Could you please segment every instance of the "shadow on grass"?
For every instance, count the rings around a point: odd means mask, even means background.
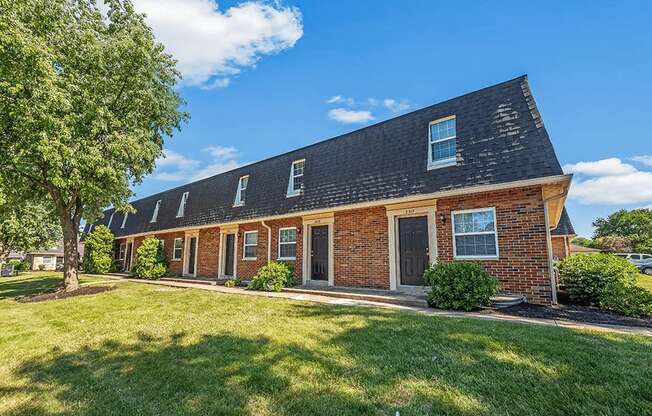
[[[0,278],[0,299],[16,298],[17,297],[38,294],[52,291],[63,285],[63,279],[61,275],[52,273],[54,274],[50,275],[35,277],[28,274],[21,274],[8,280],[4,278]]]
[[[287,314],[303,327],[295,329],[306,341],[291,343],[282,335],[275,337],[237,335],[238,330],[201,336],[180,332],[162,338],[153,332],[137,332],[132,340],[110,340],[69,353],[57,349],[16,369],[16,375],[27,387],[0,386],[6,394],[28,394],[33,398],[7,414],[115,414],[324,415],[394,415],[398,409],[401,415],[578,414],[651,414],[652,377],[650,343],[645,340],[631,340],[534,326],[499,324],[460,319],[441,319],[386,310],[293,303]],[[54,398],[60,408],[50,408]]]

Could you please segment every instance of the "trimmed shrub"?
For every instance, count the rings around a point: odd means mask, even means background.
[[[601,254],[577,254],[566,258],[556,263],[560,274],[560,282],[565,286],[571,301],[576,303],[588,305],[599,305],[607,286],[620,283],[625,286],[634,286],[638,269],[628,261],[612,254]]]
[[[31,269],[32,265],[29,261],[22,261],[17,259],[13,259],[8,261],[8,264],[12,264],[14,266],[14,270],[18,272],[19,271],[27,271]]]
[[[470,262],[455,262],[451,263],[432,264],[424,273],[424,280],[431,289],[427,297],[428,304],[436,308],[462,310],[469,311],[484,306],[489,305],[499,286],[498,280],[485,271],[481,264]]]
[[[270,291],[280,291],[285,287],[292,286],[295,284],[294,277],[294,271],[292,266],[286,263],[275,261],[273,261],[260,268],[254,277],[248,287],[248,289]]]
[[[150,237],[144,239],[138,249],[135,263],[131,270],[135,277],[146,279],[159,279],[167,275],[168,269],[168,265],[163,248],[163,245],[160,240]]]
[[[636,317],[652,315],[652,292],[640,287],[633,285],[625,285],[621,283],[615,283],[607,286],[600,301],[600,307],[627,316]]]
[[[84,242],[84,254],[82,262],[82,267],[84,272],[102,274],[109,272],[113,263],[113,252],[114,236],[108,227],[101,225],[94,227],[93,231],[86,236]]]

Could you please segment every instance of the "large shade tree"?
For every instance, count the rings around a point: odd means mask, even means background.
[[[652,253],[652,210],[648,209],[639,209],[629,210],[622,209],[611,214],[606,218],[599,218],[592,224],[595,228],[594,237],[596,239],[601,237],[616,236],[626,237],[631,243],[633,250],[637,252]]]
[[[101,10],[93,0],[0,0],[0,145],[2,156],[0,179],[19,192],[48,200],[55,209],[63,231],[64,247],[64,288],[71,291],[78,287],[77,269],[79,261],[77,246],[79,227],[82,218],[92,221],[101,216],[102,208],[111,204],[120,210],[129,210],[130,185],[138,182],[153,169],[156,159],[161,156],[164,138],[171,135],[188,116],[179,109],[183,102],[175,87],[180,78],[175,61],[155,39],[143,16],[135,12],[129,0],[105,0]]]

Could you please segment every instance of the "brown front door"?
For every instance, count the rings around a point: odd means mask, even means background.
[[[195,237],[190,237],[189,244],[189,248],[188,265],[187,269],[189,275],[194,275],[195,273],[195,261],[197,246],[197,238]]]
[[[328,259],[329,255],[328,250],[328,225],[324,226],[317,226],[311,227],[311,279],[315,280],[328,281]]]
[[[233,276],[234,254],[234,240],[235,234],[226,234],[225,258],[224,273],[227,276]]]
[[[401,285],[421,286],[424,285],[423,274],[429,263],[429,256],[428,231],[427,216],[421,217],[399,218],[399,246]]]
[[[133,243],[129,242],[128,241],[127,245],[125,257],[125,271],[129,271],[131,267],[131,261],[132,249]]]

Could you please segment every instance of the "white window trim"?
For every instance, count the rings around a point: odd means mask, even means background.
[[[499,259],[498,230],[498,219],[497,219],[495,207],[489,207],[485,208],[453,211],[451,213],[451,221],[453,245],[453,249],[454,259],[465,260],[494,260]],[[496,249],[496,255],[468,256],[458,256],[457,254],[456,241],[455,236],[472,235],[487,235],[490,234],[494,234]],[[466,233],[455,233],[455,215],[460,214],[481,212],[485,212],[487,211],[492,211],[494,218],[494,231],[490,231]]]
[[[182,258],[184,249],[183,242],[183,238],[175,238],[174,240],[172,254],[172,260],[175,261],[180,261]],[[180,249],[181,255],[180,257],[176,257],[176,243],[177,241],[181,241],[182,243]]]
[[[179,218],[184,217],[185,213],[185,208],[189,195],[189,191],[188,193],[187,191],[183,193],[181,198],[180,203],[176,217],[177,218]]]
[[[126,243],[121,243],[119,247],[118,256],[118,260],[123,260],[125,259],[126,251]]]
[[[296,227],[282,227],[284,228],[279,228],[278,233],[278,251],[277,260],[284,260],[291,261],[296,260],[296,252],[298,235],[298,231]],[[281,242],[281,232],[284,230],[295,230],[295,239],[294,243],[290,243],[286,242],[285,243]],[[295,246],[295,256],[293,257],[281,257],[281,246],[284,245],[288,245],[290,244],[294,244]]]
[[[112,212],[109,219],[107,226],[107,228],[111,229],[110,228],[113,220],[114,214],[114,212]]]
[[[128,212],[125,212],[125,215],[124,215],[122,223],[120,228],[123,229],[125,228],[126,223],[128,216]]]
[[[298,196],[302,194],[302,189],[294,189],[294,177],[303,177],[304,173],[299,174],[301,175],[295,175],[295,165],[302,162],[304,163],[304,170],[305,172],[305,159],[300,159],[292,162],[291,167],[289,180],[287,193],[286,197],[290,198],[291,197]]]
[[[258,251],[257,252],[258,240],[258,233],[257,229],[252,231],[245,231],[243,234],[243,245],[242,256],[242,260],[255,260],[257,259],[257,255],[253,257],[246,257],[246,247],[251,246],[255,246],[256,248],[256,254]],[[256,244],[247,244],[247,237],[246,239],[247,234],[254,234],[254,232],[257,236],[256,240]]]
[[[456,155],[447,159],[444,159],[433,161],[432,156],[432,144],[447,141],[453,139],[457,139],[457,135],[442,139],[432,141],[431,131],[431,126],[439,123],[453,119],[457,120],[456,119],[456,115],[452,115],[435,120],[430,122],[428,126],[428,139],[427,143],[428,159],[428,170],[436,169],[451,166],[457,165],[457,157]],[[457,132],[457,124],[456,126],[456,134]]]
[[[249,178],[249,175],[244,175],[239,178],[234,203],[234,207],[244,206],[245,202],[241,197],[242,183],[244,178]],[[247,186],[243,189],[245,190],[249,189],[248,188],[248,183],[247,181]]]
[[[161,200],[157,200],[155,206],[150,223],[155,223],[157,220],[157,218],[161,202]]]

